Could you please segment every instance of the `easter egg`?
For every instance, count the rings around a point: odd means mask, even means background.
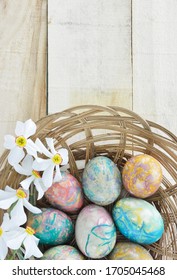
[[[113,219],[118,229],[125,237],[134,242],[142,244],[152,244],[160,239],[164,231],[164,225],[163,220],[160,214],[154,206],[146,201],[141,199],[135,198],[124,198],[118,201],[117,201],[113,208]]]
[[[85,255],[90,258],[97,259],[102,258],[110,253],[114,246],[116,241],[116,229],[112,219],[109,213],[103,207],[96,205],[91,204],[82,209],[78,216],[76,221],[75,234],[77,244],[81,252]]]
[[[82,189],[80,184],[76,178],[70,174],[66,172],[61,172],[62,178],[59,182],[57,182],[53,183],[51,187],[45,192],[45,196],[48,201],[52,206],[56,208],[70,213],[74,213],[78,211],[82,206],[83,204],[83,194]]]
[[[130,242],[118,242],[108,257],[108,259],[113,260],[153,260],[153,259],[149,252],[143,247],[141,245]]]
[[[127,191],[133,195],[140,198],[145,198],[150,196],[156,192],[160,186],[160,185],[162,181],[162,169],[160,164],[156,159],[151,156],[144,154],[140,155],[138,155],[131,158],[127,161],[124,167],[122,172],[122,176],[123,184]]]
[[[73,246],[67,245],[60,245],[53,247],[47,250],[43,255],[42,260],[84,260],[84,256],[75,248]]]
[[[108,205],[115,201],[118,197],[120,193],[122,184],[120,171],[118,169],[115,163],[108,158],[103,156],[98,156],[100,157],[96,157],[89,161],[84,170],[82,179],[83,189],[86,196],[91,201],[99,205]]]
[[[40,239],[40,243],[45,244],[53,245],[57,245],[66,243],[71,240],[72,237],[74,232],[74,227],[72,222],[70,218],[66,214],[59,210],[51,208],[42,208],[42,213],[38,214],[34,214],[30,213],[29,216],[27,223],[28,226],[35,230],[35,236]]]

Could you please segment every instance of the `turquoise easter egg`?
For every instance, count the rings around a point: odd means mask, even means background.
[[[66,243],[70,241],[73,235],[74,231],[74,227],[72,222],[69,216],[68,216],[63,212],[59,210],[51,208],[42,208],[42,213],[38,214],[32,214],[31,212],[28,218],[27,225],[28,226],[35,230],[35,236],[40,239],[40,243],[45,244],[53,245],[57,245]]]
[[[60,181],[58,182],[53,183],[51,187],[45,192],[45,196],[48,202],[54,207],[63,211],[65,211],[69,213],[74,213],[78,212],[81,207],[82,207],[84,199],[81,185],[75,177],[70,174],[65,172],[61,172],[62,177]]]
[[[132,198],[124,198],[116,202],[113,208],[113,219],[119,231],[127,238],[132,241],[142,244],[152,244],[160,239],[164,231],[164,225],[162,217],[156,208],[146,201],[141,199],[136,198]]]
[[[75,232],[76,242],[81,252],[86,256],[90,258],[97,259],[103,258],[110,253],[114,246],[116,241],[116,229],[112,219],[110,215],[105,208],[97,205],[90,204],[81,210],[77,218],[76,223]]]
[[[108,158],[103,156],[98,156],[100,157],[96,157],[89,161],[84,170],[83,175],[82,181],[83,189],[85,194],[88,199],[96,204],[104,206],[104,205],[108,205],[114,202],[118,197],[120,193],[122,184],[121,175],[115,163]]]
[[[42,260],[84,260],[84,256],[78,250],[72,246],[68,245],[60,245],[53,247],[47,250],[43,255]]]
[[[130,242],[118,242],[115,246],[113,250],[111,252],[108,257],[109,260],[153,260],[152,256],[150,254],[145,248],[138,244]]]

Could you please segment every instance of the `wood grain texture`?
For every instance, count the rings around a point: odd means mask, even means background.
[[[131,0],[94,0],[49,0],[48,3],[49,16],[48,21],[48,38],[49,60],[48,68],[49,76],[49,103],[48,105],[49,113],[59,111],[72,106],[86,104],[113,105],[123,106],[132,110],[132,82],[131,47]]]
[[[0,3],[0,124],[1,128],[0,139],[0,151],[3,152],[3,136],[8,133],[14,133],[15,124],[17,120],[24,121],[29,118],[36,120],[46,115],[46,45],[46,30],[47,26],[46,19],[46,15],[47,5],[46,0],[18,0],[14,1],[8,0],[1,0]]]
[[[158,123],[177,134],[177,123],[176,119],[177,113],[177,61],[177,1],[175,0],[137,0],[133,2],[133,20],[132,18],[133,26],[133,85],[134,83],[133,110],[140,114],[145,118]]]
[[[159,123],[176,134],[177,130],[176,114],[177,108],[177,81],[176,77],[177,69],[177,22],[176,18],[177,4],[176,0],[158,0],[114,1],[98,0],[94,1],[82,0],[49,0],[49,67],[49,113],[55,112],[71,106],[85,104],[118,105],[127,108],[132,109],[146,119]],[[131,62],[131,53],[132,55],[132,65]]]

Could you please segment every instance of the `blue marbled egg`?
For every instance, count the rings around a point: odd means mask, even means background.
[[[84,192],[87,198],[96,204],[104,206],[104,205],[108,205],[114,202],[118,197],[120,193],[122,184],[121,175],[115,163],[108,158],[103,156],[98,156],[100,157],[96,157],[89,161],[84,170],[83,175],[82,183]]]
[[[112,218],[105,208],[97,205],[90,204],[82,209],[77,218],[76,223],[75,232],[76,242],[81,252],[86,256],[90,258],[97,259],[103,258],[110,253],[114,246],[116,241],[116,228],[113,222]]]
[[[35,232],[35,236],[40,239],[40,243],[44,244],[53,245],[65,244],[70,241],[73,236],[74,232],[74,226],[70,217],[63,212],[59,210],[52,208],[41,208],[42,212],[40,214],[36,214],[30,213],[29,218],[28,216],[27,226],[31,227]]]
[[[146,201],[141,199],[135,198],[124,198],[118,201],[117,201],[113,208],[113,219],[119,231],[127,238],[132,241],[142,244],[152,244],[160,239],[164,231],[164,225],[163,220],[160,214],[156,208]]]

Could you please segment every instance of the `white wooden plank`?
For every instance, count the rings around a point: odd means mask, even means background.
[[[16,120],[24,121],[29,118],[36,120],[45,115],[46,113],[46,12],[47,6],[46,0],[17,0],[15,1],[5,0],[0,2],[0,85],[0,124],[1,128],[0,135],[0,152],[4,151],[3,144],[5,134],[15,133],[14,132]]]
[[[48,5],[49,16],[48,23],[48,34],[49,66],[48,68],[49,78],[48,82],[49,86],[49,113],[55,112],[75,105],[88,104],[117,105],[132,109],[132,79],[131,56],[131,0],[93,0],[49,0]]]
[[[133,2],[133,81],[133,93],[133,109],[145,118],[158,123],[177,134],[177,123],[176,119],[177,115],[177,39],[177,0],[137,0]]]

